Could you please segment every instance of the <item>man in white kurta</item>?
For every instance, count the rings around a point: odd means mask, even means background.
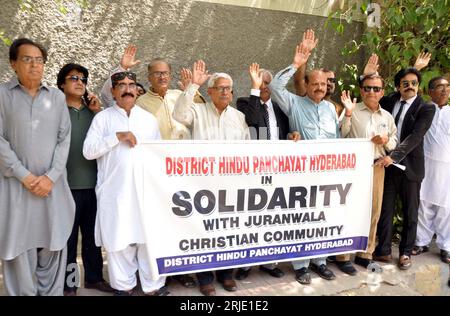
[[[429,87],[429,94],[432,99],[432,104],[436,109],[432,124],[425,136],[424,141],[425,171],[425,177],[422,183],[420,194],[420,203],[416,242],[413,254],[419,254],[427,250],[434,234],[437,236],[436,243],[440,250],[440,258],[446,263],[450,263],[450,196],[447,192],[450,185],[450,107],[446,104],[448,103],[450,90],[448,81],[442,77],[437,77],[430,80]]]
[[[138,269],[143,292],[149,294],[156,294],[164,285],[165,278],[161,278],[156,281],[151,281],[150,270],[145,244],[144,232],[141,223],[141,211],[139,206],[133,170],[136,153],[134,147],[142,143],[160,139],[158,124],[154,116],[150,113],[135,105],[137,93],[135,73],[121,72],[112,76],[113,89],[111,89],[116,102],[114,106],[110,107],[96,115],[88,132],[83,148],[83,153],[86,159],[97,159],[98,171],[96,191],[98,203],[98,209],[95,228],[96,245],[105,247],[107,256],[109,274],[111,285],[119,295],[131,295],[137,282],[135,274]]]
[[[192,81],[178,99],[174,107],[173,116],[176,120],[188,127],[191,132],[192,138],[198,140],[246,140],[250,139],[249,129],[246,123],[244,114],[229,105],[232,100],[232,87],[233,83],[232,79],[228,74],[222,73],[215,73],[209,78],[206,69],[205,63],[200,60],[194,64],[192,77]],[[215,295],[215,289],[213,284],[214,276],[211,271],[197,273],[201,293],[207,296],[211,296]],[[227,291],[236,291],[237,287],[235,282],[232,277],[232,269],[225,269],[216,271],[217,279]],[[199,87],[208,80],[208,94],[212,100],[205,103],[195,103],[194,99]]]

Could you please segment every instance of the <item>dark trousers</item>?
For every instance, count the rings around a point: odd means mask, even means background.
[[[214,281],[214,276],[213,271],[205,271],[207,272],[202,272],[196,273],[197,278],[200,286],[210,284]],[[232,278],[233,269],[226,269],[224,270],[219,270],[215,271],[217,279],[219,282],[221,281],[233,279]]]
[[[403,171],[394,166],[390,166],[386,170],[382,208],[380,217],[377,228],[378,244],[375,250],[375,255],[380,256],[391,255],[391,244],[393,233],[393,219],[395,212],[395,203],[397,195],[399,195],[402,205],[403,224],[399,249],[399,255],[410,255],[415,241],[417,229],[418,215],[418,211],[420,199],[420,192],[421,182],[409,181]]]
[[[66,269],[65,285],[65,289],[73,288],[68,279],[72,277],[73,269],[70,269],[69,264],[76,263],[78,238],[78,231],[81,230],[82,239],[81,246],[81,254],[85,273],[84,277],[85,283],[96,283],[104,280],[102,275],[103,265],[103,260],[101,250],[101,248],[95,245],[94,229],[97,210],[97,203],[95,191],[94,189],[82,189],[80,190],[71,190],[76,206],[76,210],[74,224],[72,232],[68,240],[67,247],[67,261],[68,269]]]

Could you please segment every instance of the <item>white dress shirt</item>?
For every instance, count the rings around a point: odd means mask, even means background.
[[[277,121],[273,106],[271,99],[270,99],[266,102],[261,101],[260,99],[261,105],[266,103],[269,116],[269,120],[270,138],[272,140],[279,140],[279,130],[277,125]],[[260,90],[258,89],[251,89],[251,95],[255,96],[260,97]]]
[[[392,116],[395,118],[399,110],[401,105],[401,101],[406,101],[406,103],[404,104],[402,112],[399,118],[399,120],[397,124],[397,138],[400,143],[400,139],[403,121],[406,114],[412,104],[417,97],[417,95],[407,100],[400,99],[396,104],[395,104]]]
[[[137,147],[141,143],[161,139],[157,121],[152,114],[137,106],[133,107],[130,112],[130,116],[116,104],[95,115],[83,145],[83,154],[88,160],[97,159],[98,170],[96,191],[98,207],[95,228],[95,238],[97,246],[104,246],[107,252],[121,251],[134,243],[145,244],[144,232],[141,224],[141,215],[133,172],[136,151],[127,144],[119,142],[116,132],[132,131],[137,140]]]
[[[199,140],[246,140],[250,139],[249,129],[246,123],[244,114],[230,106],[228,106],[220,113],[212,102],[202,103],[194,103],[194,97],[196,94],[199,86],[191,83],[178,99],[174,107],[173,116],[176,120],[183,124],[191,130],[192,139]]]

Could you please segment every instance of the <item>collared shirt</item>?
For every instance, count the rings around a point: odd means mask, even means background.
[[[164,98],[150,90],[145,94],[139,97],[136,101],[137,105],[151,113],[156,117],[159,127],[162,139],[167,140],[173,139],[176,140],[190,139],[191,137],[189,131],[186,127],[175,120],[172,116],[175,104],[182,93],[182,91],[169,89],[164,97]]]
[[[92,121],[95,115],[88,107],[81,105],[80,109],[68,106],[72,128],[71,131],[71,139],[69,155],[67,163],[67,174],[69,186],[72,190],[77,189],[91,189],[95,188],[97,175],[97,165],[95,160],[86,160],[83,155],[83,144]]]
[[[429,106],[434,106],[436,109],[436,111],[431,125],[424,137],[424,155],[435,160],[450,163],[450,106],[444,106],[440,109],[438,105],[434,103]]]
[[[191,130],[192,135],[192,139],[201,140],[246,140],[250,139],[250,135],[248,127],[246,123],[244,114],[230,106],[228,106],[220,113],[212,102],[208,102],[205,104],[194,103],[194,98],[199,86],[191,83],[179,98],[175,105],[173,116],[176,120],[183,124]]]
[[[450,195],[446,193],[445,188],[450,187],[450,106],[444,106],[440,109],[436,104],[431,104],[437,108],[430,128],[425,135],[424,140],[425,167],[426,173],[421,186],[420,199],[442,207],[450,208]]]
[[[405,100],[406,102],[404,105],[403,109],[398,121],[397,128],[397,138],[400,139],[403,121],[406,114],[410,107],[417,97],[417,95],[409,99]],[[395,104],[392,116],[395,118],[400,108],[401,104],[402,98]]]
[[[342,137],[349,138],[366,138],[370,139],[377,135],[387,135],[389,140],[385,145],[374,145],[374,159],[377,159],[386,155],[396,147],[397,143],[397,130],[395,124],[394,119],[390,113],[379,106],[377,110],[374,112],[362,102],[356,104],[351,117],[345,116],[345,111],[341,115],[342,122],[341,131]]]
[[[56,251],[64,248],[72,230],[75,211],[75,205],[67,182],[66,171],[66,165],[70,144],[71,124],[64,94],[57,89],[41,85],[38,92],[33,98],[15,78],[8,82],[0,85],[0,259],[9,260],[24,252],[34,248],[44,248]],[[47,175],[53,182],[53,187],[48,197],[38,198],[25,188],[20,181],[30,173],[36,176]]]
[[[139,107],[135,106],[131,109],[129,117],[123,109],[115,105],[96,114],[87,135],[83,148],[83,154],[87,160],[97,159],[98,173],[96,190],[98,205],[95,229],[95,235],[96,245],[105,247],[108,252],[119,251],[134,243],[145,243],[144,233],[142,228],[138,195],[134,181],[134,163],[139,160],[135,150],[127,144],[119,142],[116,133],[130,131],[134,134],[137,140],[137,146],[142,143],[160,139],[160,135],[157,121],[153,115]]]
[[[266,103],[269,117],[269,119],[270,139],[273,140],[279,140],[279,130],[277,125],[277,121],[275,113],[271,99],[270,99],[266,102],[262,102],[264,101],[260,100],[262,107],[264,103],[265,105]],[[251,95],[255,96],[260,97],[260,90],[258,89],[251,89]]]
[[[298,131],[301,135],[302,139],[310,140],[311,139],[320,139],[339,138],[339,125],[334,105],[327,101],[323,100],[317,104],[308,97],[302,97],[289,92],[286,88],[287,83],[297,70],[292,64],[276,74],[270,84],[270,88],[273,100],[278,103],[283,112],[289,117],[289,123],[291,131]]]

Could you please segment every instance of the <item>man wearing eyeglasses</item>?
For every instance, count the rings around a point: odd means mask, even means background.
[[[450,187],[450,107],[448,106],[450,91],[449,81],[443,77],[436,77],[431,79],[428,85],[428,89],[432,102],[430,106],[434,107],[436,111],[432,124],[425,136],[424,143],[425,166],[426,172],[421,188],[419,215],[417,233],[415,244],[412,254],[417,255],[429,250],[429,246],[435,233],[437,237],[436,243],[440,250],[440,257],[443,262],[449,264],[450,262],[450,195],[445,193],[445,189]]]
[[[95,116],[89,129],[83,148],[83,156],[89,160],[97,159],[98,171],[96,190],[98,203],[97,215],[95,229],[95,238],[97,246],[103,246],[107,254],[109,278],[116,295],[125,296],[133,295],[137,293],[135,288],[137,284],[136,273],[138,271],[143,292],[147,295],[168,295],[163,289],[166,278],[162,277],[155,281],[151,280],[150,265],[148,261],[143,228],[141,224],[141,212],[133,176],[134,161],[136,161],[134,147],[140,143],[161,139],[157,121],[152,114],[135,105],[137,95],[136,74],[129,72],[119,72],[111,76],[112,87],[111,92],[116,102],[113,106],[106,109]]]
[[[84,270],[84,287],[95,289],[105,292],[112,292],[113,290],[103,278],[103,261],[101,249],[95,245],[94,231],[97,208],[95,189],[97,174],[97,168],[96,161],[88,161],[83,157],[82,150],[84,140],[95,114],[101,111],[100,102],[94,94],[87,94],[87,86],[89,73],[86,68],[78,64],[68,63],[61,68],[57,76],[57,86],[65,95],[71,121],[71,141],[68,160],[66,165],[69,185],[76,205],[75,219],[72,232],[67,243],[67,265],[64,289],[64,296],[76,296],[78,282],[80,275],[77,264],[78,233],[81,229],[82,242],[81,253]]]
[[[17,77],[0,86],[0,257],[2,261],[3,277],[6,290],[9,295],[43,296],[54,295],[63,295],[63,289],[67,251],[66,244],[72,230],[74,219],[75,207],[66,176],[66,163],[69,151],[71,130],[70,119],[63,93],[57,89],[47,87],[41,83],[47,58],[47,52],[42,46],[26,38],[14,40],[9,51],[9,60]]]
[[[194,63],[191,82],[180,96],[175,105],[173,115],[175,119],[186,126],[190,131],[193,139],[198,140],[245,140],[250,139],[250,135],[248,127],[246,123],[244,114],[229,105],[232,101],[233,81],[231,77],[225,73],[216,73],[209,75],[204,61],[200,60]],[[215,288],[213,284],[214,278],[213,271],[201,272],[196,274],[199,284],[200,292],[206,296],[211,296],[215,295]],[[225,290],[230,291],[236,291],[237,287],[236,283],[233,279],[233,269],[226,269],[216,271],[217,280],[222,284]],[[208,80],[208,94],[212,100],[204,104],[195,102],[195,97],[200,86],[204,84]]]
[[[148,65],[148,81],[150,85],[149,90],[137,99],[137,105],[148,111],[154,115],[158,122],[162,139],[166,140],[177,139],[175,140],[190,139],[190,135],[188,129],[183,125],[173,119],[172,114],[174,105],[179,96],[181,95],[182,91],[177,89],[170,89],[170,85],[172,80],[172,67],[165,59],[159,58],[154,58]],[[139,64],[141,60],[136,60],[137,47],[134,45],[129,45],[125,50],[122,56],[119,67],[112,72],[118,72],[127,71]],[[101,93],[102,99],[108,106],[114,103],[110,93],[111,83],[109,78],[103,86]]]
[[[289,81],[298,69],[306,63],[315,44],[311,44],[314,40],[304,35],[303,41],[297,45],[292,64],[277,73],[269,86],[273,100],[277,102],[283,112],[288,116],[290,130],[299,132],[302,139],[310,140],[315,139],[332,139],[339,138],[340,134],[338,120],[335,108],[332,104],[324,99],[327,88],[326,76],[321,70],[313,70],[307,73],[305,77],[306,96],[303,97],[288,91],[286,87]],[[319,257],[317,258],[296,260],[292,262],[296,279],[300,284],[311,284],[310,261],[312,261],[311,268],[314,271],[321,277],[327,280],[332,280],[336,278],[334,274],[327,266],[325,257]]]
[[[392,115],[387,111],[381,108],[379,102],[384,94],[384,81],[382,77],[375,74],[360,76],[359,85],[362,102],[356,104],[356,99],[351,100],[350,93],[345,91],[342,92],[341,100],[345,110],[341,117],[341,136],[348,138],[369,138],[374,144],[374,161],[385,156],[395,148],[397,144],[397,130]],[[383,166],[373,165],[373,174],[372,209],[367,251],[363,252],[358,252],[355,257],[354,262],[359,265],[367,269],[369,266],[378,270],[381,268],[374,265],[376,264],[372,259],[372,254],[376,245],[376,234],[377,224],[380,216],[383,194],[385,170]],[[345,273],[350,275],[354,275],[358,272],[353,266],[350,260],[350,254],[336,255],[336,264],[339,269]]]
[[[384,97],[380,101],[381,106],[393,115],[397,128],[398,146],[386,156],[378,159],[375,164],[386,167],[382,209],[377,228],[378,244],[374,252],[373,259],[382,262],[390,262],[392,258],[391,251],[391,246],[393,231],[393,220],[397,195],[399,195],[402,204],[403,224],[399,249],[399,256],[398,267],[403,270],[409,269],[412,265],[411,256],[416,237],[418,216],[419,198],[421,183],[425,173],[423,143],[424,136],[432,122],[436,107],[426,105],[422,98],[417,94],[421,80],[421,75],[418,69],[413,67],[400,70],[394,77],[394,81],[397,92]],[[364,74],[377,73],[378,65],[378,56],[374,54],[370,58],[364,70]],[[392,164],[401,164],[407,167],[404,171]]]
[[[326,93],[324,99],[334,105],[336,112],[339,118],[345,107],[331,99],[331,97],[335,92],[336,84],[336,80],[335,73],[330,70],[325,68],[321,68],[320,71],[322,71],[326,77],[327,83],[327,88]],[[294,75],[294,84],[297,95],[304,97],[306,94],[305,78],[306,76],[306,63],[299,68]],[[304,32],[303,37],[303,42],[307,44],[310,51],[312,51],[317,45],[318,41],[315,37],[314,30],[309,29]]]

